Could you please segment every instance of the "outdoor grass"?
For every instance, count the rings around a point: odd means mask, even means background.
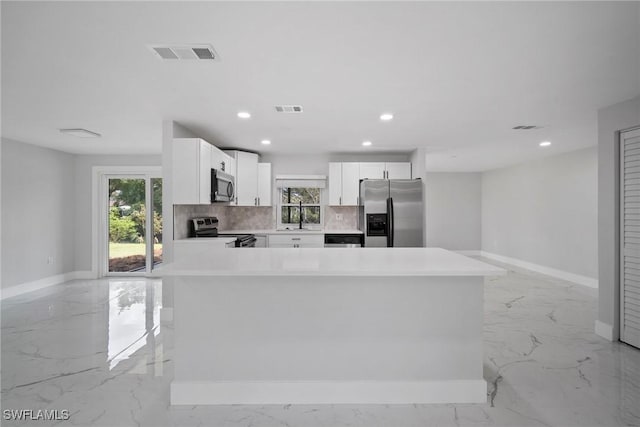
[[[145,243],[115,243],[109,242],[109,256],[111,259],[116,258],[120,258],[129,256],[134,255],[145,255]],[[157,253],[162,250],[162,244],[154,244],[154,252]]]

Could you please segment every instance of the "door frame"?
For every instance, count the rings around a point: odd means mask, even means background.
[[[144,272],[108,272],[108,242],[107,185],[109,177],[118,178],[134,178],[145,179],[145,203],[147,207],[151,207],[150,178],[163,178],[161,166],[92,166],[92,173],[92,276],[96,278],[107,276],[145,276],[150,274],[153,264],[153,239],[146,238],[146,267]],[[153,209],[146,209],[146,224],[152,224]]]

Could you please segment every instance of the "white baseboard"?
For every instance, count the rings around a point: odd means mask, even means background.
[[[610,325],[600,321],[601,320],[596,320],[595,323],[595,334],[601,337],[610,341],[613,341],[613,327]]]
[[[193,381],[172,381],[170,389],[170,401],[172,405],[214,405],[247,404],[265,405],[270,404],[401,404],[428,403],[487,403],[487,387],[486,380],[475,380],[407,381],[310,381],[290,382],[268,381],[235,381],[215,382]]]
[[[481,251],[479,250],[456,250],[452,252],[455,252],[462,255],[469,256],[481,256]]]
[[[481,251],[481,256],[492,259],[543,274],[592,288],[598,289],[598,279],[588,277],[544,266],[521,260],[484,251]]]
[[[91,279],[95,278],[94,274],[90,271],[74,271],[70,272],[51,276],[2,289],[0,293],[0,300],[2,300],[52,286],[72,280],[83,279]]]

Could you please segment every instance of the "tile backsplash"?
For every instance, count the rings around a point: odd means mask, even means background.
[[[219,205],[174,205],[174,239],[181,239],[189,237],[189,220],[195,217],[210,216],[214,216],[218,218],[220,231],[228,230],[249,229],[271,229],[275,228],[273,212],[273,207],[250,207]]]
[[[325,222],[324,227],[325,229],[340,230],[352,230],[358,228],[358,207],[352,206],[325,206]],[[336,215],[340,214],[342,215],[342,220],[338,220]]]
[[[181,239],[189,237],[189,220],[196,217],[213,216],[219,218],[219,231],[230,230],[248,230],[271,229],[276,228],[275,211],[273,207],[246,207],[211,204],[213,205],[174,205],[174,239]],[[340,230],[352,230],[358,228],[358,207],[325,206],[325,229]],[[342,220],[336,219],[338,214],[342,214]]]

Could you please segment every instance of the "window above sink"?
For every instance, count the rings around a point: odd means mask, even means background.
[[[281,187],[279,193],[279,202],[278,211],[279,215],[278,228],[299,229],[302,223],[302,228],[307,230],[322,227],[322,189],[310,187]]]
[[[312,179],[306,180],[298,178],[294,180],[281,180],[278,185],[277,226],[278,230],[289,231],[300,230],[305,231],[321,230],[323,227],[323,191],[324,185],[319,185],[319,183],[324,184],[324,180]]]

